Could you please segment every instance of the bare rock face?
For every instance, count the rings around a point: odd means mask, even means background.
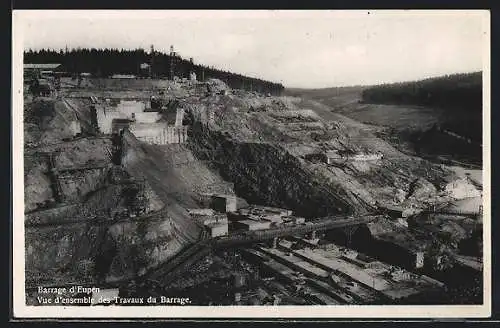
[[[48,170],[48,163],[42,158],[30,157],[32,158],[25,157],[25,170],[24,172],[25,176],[24,180],[25,190],[24,189],[25,197],[25,211],[28,212],[37,208],[54,200],[54,196],[52,191],[50,178],[45,174]]]
[[[122,222],[109,225],[99,225],[85,222],[67,225],[57,225],[45,227],[32,227],[27,229],[26,268],[27,280],[29,284],[46,283],[96,282],[103,281],[111,282],[129,279],[140,275],[150,268],[156,267],[167,260],[180,250],[183,245],[176,238],[176,230],[172,226],[172,221],[167,217],[158,217],[146,222]]]
[[[336,194],[326,181],[318,181],[303,168],[299,160],[277,145],[262,143],[248,143],[235,141],[222,133],[210,131],[199,125],[193,127],[190,146],[198,158],[220,163],[217,167],[222,176],[228,180],[234,182],[236,192],[252,203],[265,204],[289,208],[306,217],[316,217],[363,210],[362,208],[354,209],[345,199],[349,196],[341,189]]]
[[[156,267],[170,258],[178,252],[183,246],[176,237],[176,231],[170,218],[161,216],[146,222],[123,222],[112,225],[107,231],[100,254],[96,259],[96,264],[99,264],[99,271],[95,273],[103,279],[109,282],[118,281],[129,278],[133,278],[146,272],[147,269]]]
[[[93,281],[94,272],[95,268],[94,263],[94,258],[99,250],[99,240],[105,232],[103,228],[82,223],[70,225],[58,225],[46,227],[28,228],[26,232],[26,279],[28,285],[33,284],[53,283],[84,282]]]

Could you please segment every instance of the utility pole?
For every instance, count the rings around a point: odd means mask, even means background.
[[[174,79],[175,67],[175,60],[176,54],[174,50],[174,46],[172,44],[170,47],[170,79],[172,80]]]
[[[154,75],[154,62],[155,52],[154,47],[155,46],[151,45],[151,54],[149,73],[150,76],[148,77],[152,78]]]

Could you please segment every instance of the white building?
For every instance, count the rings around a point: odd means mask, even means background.
[[[242,221],[237,221],[233,222],[233,223],[237,229],[240,229],[248,231],[262,230],[266,229],[270,229],[271,225],[271,221],[265,221],[245,220],[240,220]]]
[[[71,130],[73,135],[77,135],[77,134],[81,133],[81,126],[79,122],[79,121],[75,121],[77,120],[71,122],[70,127]]]
[[[327,151],[325,155],[326,155],[326,160],[327,164],[334,164],[336,161],[341,160],[344,158],[339,154],[337,150],[333,150],[331,151]]]
[[[208,229],[211,237],[215,237],[227,235],[228,233],[228,223],[226,220],[225,222],[221,222],[211,223],[205,225]]]

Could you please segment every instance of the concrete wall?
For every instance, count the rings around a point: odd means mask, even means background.
[[[122,119],[127,118],[125,114],[122,113],[115,110],[107,110],[103,108],[98,108],[97,111],[97,118],[98,126],[100,131],[105,134],[109,134],[112,133],[112,123],[113,119]]]
[[[227,196],[226,199],[226,212],[236,212],[237,210],[237,198],[234,196]]]
[[[175,127],[182,126],[182,124],[184,116],[184,108],[177,108],[176,114]]]
[[[261,230],[268,229],[272,226],[270,221],[259,221],[247,220],[243,220],[241,221],[235,221],[233,224],[239,229],[243,229],[248,231]]]
[[[121,100],[118,104],[116,110],[124,114],[129,118],[131,118],[133,113],[139,113],[144,111],[145,107],[145,103],[140,101],[130,100]]]
[[[161,117],[159,113],[157,112],[137,112],[133,114],[134,119],[139,123],[154,123],[158,121]]]
[[[132,119],[134,113],[142,114],[145,107],[145,103],[138,101],[126,101],[122,100],[116,107],[107,105],[97,107],[97,119],[99,128],[102,133],[107,134],[112,133],[112,123],[113,119]]]
[[[214,237],[226,235],[228,234],[228,226],[227,221],[226,223],[210,225],[209,229],[210,229],[211,238],[212,237]]]
[[[152,144],[157,144],[161,145],[177,143],[183,143],[187,141],[187,126],[181,127],[170,126],[163,124],[156,124],[153,123],[149,124],[131,124],[130,130],[136,138],[142,141]]]

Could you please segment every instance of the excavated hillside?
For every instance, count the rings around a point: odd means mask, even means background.
[[[180,145],[169,145],[157,147],[141,143],[132,135],[125,135],[121,143],[109,136],[76,136],[57,128],[58,115],[81,120],[82,127],[87,123],[91,113],[88,101],[84,99],[46,99],[31,101],[27,99],[25,104],[28,121],[37,119],[43,122],[39,127],[40,133],[51,136],[44,142],[30,145],[25,151],[25,214],[26,278],[27,286],[72,284],[79,283],[99,284],[103,282],[126,281],[166,262],[200,237],[201,228],[187,215],[186,208],[197,207],[198,200],[192,191],[234,194],[232,184],[225,182],[194,157],[190,150]],[[130,204],[137,202],[139,189],[145,196],[144,213],[137,216],[126,215],[131,209]],[[50,110],[38,112],[31,110],[41,104]],[[32,133],[31,126],[26,126],[27,133]],[[116,153],[122,161],[118,164]],[[58,107],[62,110],[53,112]]]
[[[430,203],[446,200],[445,186],[457,178],[452,171],[419,158],[405,155],[373,134],[370,127],[329,111],[322,104],[289,97],[267,97],[237,90],[198,98],[186,97],[183,104],[188,110],[192,124],[189,134],[189,145],[200,159],[211,161],[225,179],[234,182],[236,193],[252,202],[287,207],[307,217],[322,216],[339,213],[364,213],[374,211],[378,206],[396,205],[425,207]],[[311,160],[311,156],[323,156],[328,152],[376,155],[381,157],[374,160],[357,160],[347,157],[329,165],[323,160]]]
[[[25,152],[25,207],[27,284],[35,286],[41,283],[56,284],[128,280],[164,263],[200,238],[202,229],[188,214],[188,209],[203,207],[203,193],[235,194],[251,203],[289,208],[308,218],[344,213],[357,214],[375,211],[381,205],[422,206],[447,199],[450,183],[456,180],[455,174],[446,168],[401,153],[382,140],[375,137],[370,127],[329,111],[320,104],[290,97],[266,97],[255,93],[229,89],[220,80],[205,83],[163,81],[161,85],[164,97],[185,109],[184,125],[188,125],[188,138],[185,144],[153,145],[140,141],[126,129],[120,139],[95,133],[90,95],[100,98],[148,98],[156,92],[147,86],[139,88],[141,81],[113,83],[90,82],[90,89],[74,88],[61,92],[63,99],[37,99],[25,103],[25,141],[30,143]],[[350,156],[328,165],[321,156],[334,151]],[[352,159],[352,154],[383,155],[374,160]],[[143,211],[136,215],[122,214],[135,210],[130,206],[140,200]],[[67,128],[75,120],[80,123],[81,131],[79,135]]]
[[[190,144],[194,152],[199,158],[210,161],[225,179],[234,183],[236,193],[251,203],[283,207],[293,209],[298,214],[309,218],[338,213],[354,212],[353,204],[357,204],[356,199],[350,199],[348,194],[337,186],[319,180],[301,164],[300,160],[289,153],[277,144],[254,142],[240,142],[223,133],[210,130],[198,123],[193,125]]]

